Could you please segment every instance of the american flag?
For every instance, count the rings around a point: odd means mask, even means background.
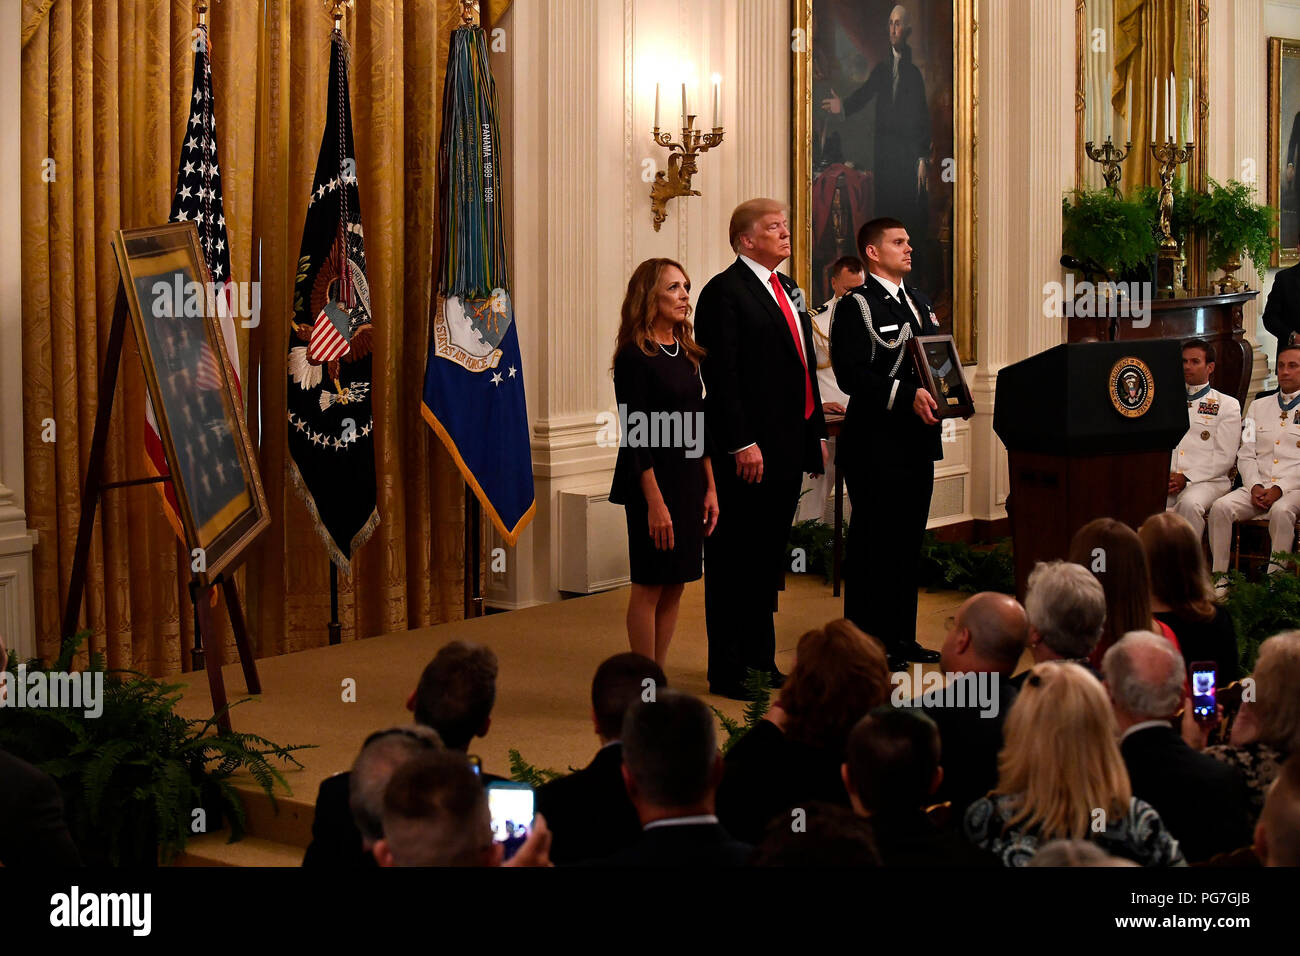
[[[218,312],[226,354],[231,358],[227,366],[233,378],[237,394],[242,395],[237,359],[238,355],[233,306],[237,301],[230,275],[230,257],[222,199],[210,62],[210,44],[206,25],[199,25],[196,39],[190,112],[182,145],[170,218],[174,222],[192,221],[196,223],[201,247],[211,281],[219,285],[217,296],[225,300]],[[151,470],[160,476],[169,474],[164,450],[152,404],[147,399],[145,444]],[[204,343],[197,371],[200,384],[207,380],[212,388],[220,384],[219,373],[210,349]],[[163,494],[169,520],[179,536],[183,535],[176,498],[170,482],[161,482],[159,487]]]

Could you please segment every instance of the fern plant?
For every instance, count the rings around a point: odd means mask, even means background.
[[[510,768],[510,779],[517,782],[527,783],[535,789],[566,774],[552,769],[536,767],[524,759],[518,749],[511,748],[508,752]],[[574,772],[572,767],[569,772]]]
[[[1253,669],[1260,643],[1275,634],[1300,627],[1300,577],[1297,573],[1300,556],[1287,552],[1278,552],[1271,555],[1271,561],[1284,570],[1264,575],[1260,581],[1251,581],[1242,572],[1235,570],[1214,575],[1217,580],[1227,579],[1229,590],[1223,605],[1231,617],[1237,635],[1239,658],[1245,673]]]
[[[1273,234],[1277,211],[1268,206],[1254,203],[1255,188],[1234,179],[1222,184],[1210,179],[1208,192],[1197,202],[1194,214],[1196,226],[1208,236],[1207,267],[1212,270],[1223,269],[1234,256],[1244,254],[1251,259],[1259,280],[1262,284],[1269,261],[1278,244]]]
[[[1158,250],[1153,230],[1154,224],[1149,211],[1141,201],[1116,198],[1107,189],[1087,189],[1075,188],[1062,201],[1062,246],[1064,251],[1084,260],[1093,260],[1114,275],[1147,264],[1154,258]]]
[[[743,685],[749,696],[741,722],[730,717],[711,704],[710,708],[718,720],[725,736],[721,748],[723,755],[765,716],[769,708],[772,689],[770,675],[766,672],[748,668]]]
[[[282,746],[258,735],[223,731],[217,726],[218,713],[205,720],[189,720],[174,712],[183,689],[131,671],[107,671],[102,655],[94,654],[86,670],[103,675],[102,713],[88,718],[82,710],[51,707],[8,707],[0,712],[0,747],[37,766],[55,780],[62,790],[68,827],[86,863],[152,865],[171,862],[184,848],[202,809],[209,830],[217,828],[223,816],[230,824],[232,843],[244,836],[246,817],[231,777],[246,770],[275,803],[275,789],[292,792],[273,759],[302,768],[293,754],[307,745]],[[64,640],[58,659],[48,669],[39,659],[27,662],[26,673],[69,673],[76,652],[89,633],[84,631]],[[11,653],[3,669],[17,671],[17,656]]]
[[[933,589],[945,588],[972,594],[988,590],[1015,595],[1015,568],[1010,539],[1002,539],[990,545],[973,546],[962,542],[942,542],[932,532],[926,531],[921,550],[922,564],[921,583]]]

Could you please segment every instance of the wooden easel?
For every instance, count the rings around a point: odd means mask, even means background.
[[[118,293],[99,385],[97,414],[83,492],[77,540],[62,628],[65,637],[76,632],[85,586],[85,577],[96,509],[102,492],[115,488],[170,481],[169,475],[110,482],[103,481],[103,464],[128,312],[126,294],[119,279]],[[219,583],[224,593],[248,693],[261,694],[261,687],[238,593],[230,568],[226,568],[205,586],[196,577],[190,581],[189,588],[198,618],[196,645],[202,640],[201,635],[213,635],[212,592]],[[196,650],[204,659],[214,711],[219,729],[231,731],[227,699],[219,653],[212,647],[207,654]]]

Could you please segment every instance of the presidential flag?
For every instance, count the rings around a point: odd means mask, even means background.
[[[217,310],[231,375],[237,394],[241,394],[237,341],[233,315],[235,299],[221,190],[210,63],[210,44],[206,24],[200,24],[196,38],[190,111],[178,169],[170,222],[194,221],[197,227],[200,245],[216,295],[207,302]],[[151,400],[146,394],[145,450],[148,470],[154,475],[168,476],[168,464]],[[218,360],[204,340],[197,375],[200,388],[221,388]],[[157,485],[163,497],[165,514],[179,538],[185,539],[173,484],[168,480]]]
[[[349,574],[353,555],[379,524],[374,457],[374,425],[371,402],[372,372],[372,313],[367,279],[348,85],[348,49],[339,29],[333,33],[326,123],[305,222],[296,277],[288,361],[288,429],[292,476],[315,521],[333,563]]]
[[[522,366],[511,301],[501,204],[498,105],[483,29],[464,25],[452,33],[444,93],[439,162],[441,254],[421,412],[443,442],[502,538],[511,546],[536,512]]]

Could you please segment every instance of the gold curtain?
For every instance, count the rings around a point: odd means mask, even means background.
[[[1156,113],[1158,135],[1163,139],[1166,135],[1164,116],[1159,111],[1164,94],[1164,84],[1171,71],[1175,73],[1180,107],[1176,119],[1175,139],[1182,128],[1186,110],[1190,28],[1187,0],[1115,0],[1114,14],[1115,64],[1111,85],[1111,96],[1113,107],[1127,117],[1131,110],[1134,146],[1123,163],[1121,180],[1128,194],[1140,184],[1160,185],[1158,167],[1147,145],[1152,139],[1152,115]],[[1157,101],[1152,103],[1153,77],[1157,84]],[[1126,102],[1126,86],[1132,80]]]
[[[56,654],[98,395],[98,380],[119,279],[109,241],[113,230],[166,222],[189,108],[194,18],[191,0],[24,0],[22,71],[22,205],[24,434],[27,514],[40,536],[34,554],[39,655]],[[447,44],[461,7],[455,0],[361,0],[343,21],[351,49],[351,100],[370,286],[376,320],[374,404],[380,527],[358,554],[351,579],[340,574],[340,619],[345,640],[455,619],[462,615],[463,482],[418,412],[426,352],[437,195],[437,147]],[[209,18],[224,205],[235,280],[261,281],[261,324],[239,332],[242,380],[273,523],[252,547],[240,583],[256,651],[262,657],[324,644],[329,613],[328,558],[287,475],[286,386],[287,322],[306,203],[324,125],[332,22],[320,0],[211,3]],[[163,516],[155,488],[140,486],[106,492],[96,521],[82,618],[110,665],[163,675],[189,668],[192,616],[174,533]],[[105,466],[109,481],[143,475],[144,381],[133,336],[127,333]],[[221,631],[205,644],[235,659],[224,612],[217,610]],[[491,3],[484,18],[490,25],[508,4]],[[42,440],[47,418],[55,422],[56,441]],[[55,161],[53,181],[41,177],[47,156]]]

